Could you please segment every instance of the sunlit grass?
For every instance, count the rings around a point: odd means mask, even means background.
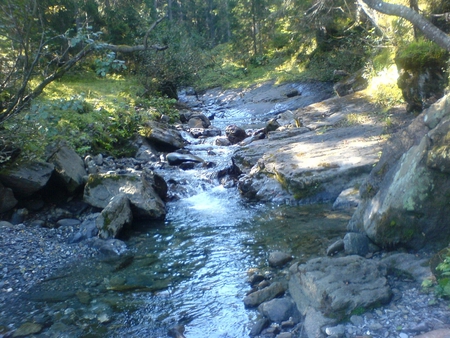
[[[385,108],[391,107],[397,105],[404,103],[404,100],[400,89],[397,84],[397,80],[399,75],[396,66],[393,64],[384,69],[371,78],[369,82],[369,85],[365,91],[368,96],[373,100],[373,102]]]
[[[117,157],[134,155],[135,150],[131,142],[136,136],[143,122],[157,118],[164,114],[173,119],[178,112],[173,106],[174,101],[169,99],[154,97],[143,97],[139,95],[143,90],[137,78],[130,75],[124,76],[112,75],[102,78],[98,77],[92,72],[80,70],[75,74],[69,75],[60,80],[52,82],[39,97],[32,102],[29,108],[6,123],[4,130],[8,139],[22,149],[23,158],[34,159],[44,156],[46,146],[53,143],[63,141],[69,144],[81,155],[100,153]],[[38,78],[31,83],[32,88],[40,82]]]
[[[59,100],[70,100],[76,97],[82,96],[85,101],[90,104],[96,109],[114,110],[121,104],[134,105],[136,100],[136,95],[142,90],[137,79],[133,76],[109,75],[105,77],[98,77],[93,72],[83,71],[75,75],[68,75],[62,80],[53,82],[47,86],[43,93],[37,100],[42,103]],[[37,80],[33,80],[32,86],[37,84]]]

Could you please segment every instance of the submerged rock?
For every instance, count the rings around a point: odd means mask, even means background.
[[[272,267],[281,267],[293,259],[294,258],[290,255],[286,253],[278,251],[277,251],[270,253],[268,261],[269,261],[269,265]]]

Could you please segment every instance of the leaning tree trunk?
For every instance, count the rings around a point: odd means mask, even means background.
[[[429,39],[448,51],[450,51],[450,37],[441,30],[435,26],[416,11],[410,8],[405,6],[387,3],[380,0],[358,0],[361,1],[371,8],[375,10],[384,14],[398,16],[403,18],[409,21],[416,27]]]

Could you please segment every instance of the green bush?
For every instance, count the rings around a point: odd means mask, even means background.
[[[438,283],[437,288],[436,286],[436,291],[439,296],[446,297],[450,297],[450,256],[448,256],[435,268],[440,272],[440,276],[437,281]]]
[[[448,55],[448,52],[440,47],[436,43],[422,39],[403,46],[398,49],[396,54],[395,61],[399,69],[410,70],[421,70],[425,68],[445,67]]]

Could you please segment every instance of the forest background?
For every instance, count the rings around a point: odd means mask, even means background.
[[[368,91],[374,101],[385,108],[403,103],[404,98],[397,84],[399,71],[410,68],[419,70],[431,64],[438,65],[447,84],[448,51],[424,37],[409,21],[398,16],[387,16],[373,10],[366,4],[378,1],[318,0],[129,0],[0,0],[2,14],[0,22],[0,166],[19,157],[26,161],[44,157],[46,145],[62,140],[72,145],[80,155],[100,153],[116,156],[130,155],[134,151],[130,142],[146,118],[157,119],[166,114],[173,122],[177,119],[177,91],[183,87],[192,87],[198,93],[212,87],[246,87],[271,80],[277,83],[293,81],[339,81],[343,74],[358,74],[369,82]],[[450,31],[450,2],[443,0],[393,0],[389,2],[412,10],[430,21],[445,34]]]

